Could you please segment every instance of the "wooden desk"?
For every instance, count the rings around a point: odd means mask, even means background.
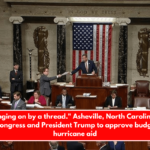
[[[87,74],[83,75],[85,74],[82,75],[77,77],[76,80],[76,86],[87,87],[102,87],[102,78],[98,77],[100,76],[94,75],[85,75]]]
[[[1,100],[0,103],[0,109],[10,109],[11,107],[11,105],[9,105],[6,103],[1,103]],[[5,101],[4,99],[3,101]]]
[[[120,96],[122,99],[122,107],[127,107],[127,100],[128,86],[119,86],[114,88],[108,87],[80,87],[82,86],[67,87],[54,84],[50,87],[52,87],[52,92],[51,96],[52,104],[55,105],[55,102],[58,95],[61,94],[62,89],[65,88],[67,89],[69,95],[70,95],[74,98],[75,102],[75,104],[79,106],[79,108],[85,109],[89,109],[84,107],[86,104],[84,103],[79,103],[78,105],[78,102],[80,101],[76,100],[76,96],[79,95],[83,95],[83,93],[91,93],[91,95],[97,95],[96,102],[96,106],[94,108],[97,106],[104,106],[105,101],[106,97],[110,95],[111,91],[115,89],[117,92],[119,97]]]
[[[95,109],[95,105],[96,106],[98,101],[95,99],[97,99],[97,95],[96,97],[90,97],[93,95],[89,96],[77,95],[75,99],[76,99],[75,104],[77,109]]]

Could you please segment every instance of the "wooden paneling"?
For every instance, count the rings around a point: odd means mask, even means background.
[[[90,76],[86,75],[80,75],[82,76],[78,76],[76,79],[76,86],[87,87],[102,87],[102,78],[101,78],[96,75],[88,75]]]
[[[76,96],[75,100],[76,98],[75,106],[76,104],[76,108],[81,109],[95,109],[95,106],[99,106],[97,104],[98,101],[97,100],[96,101],[97,97],[96,98],[92,97],[85,97],[81,95],[82,96],[77,95],[79,96]]]

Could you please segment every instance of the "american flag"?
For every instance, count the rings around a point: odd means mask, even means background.
[[[100,65],[99,76],[103,76],[105,82],[109,82],[110,81],[111,73],[111,46],[112,28],[112,24],[96,24],[78,23],[74,23],[73,26],[73,43],[72,68],[73,70],[78,67],[82,60],[82,56],[85,52],[87,55],[89,60],[93,60],[95,63],[96,61],[100,62]],[[72,80],[74,83],[75,81],[77,76],[80,75],[81,75],[81,71],[80,71],[73,75]]]

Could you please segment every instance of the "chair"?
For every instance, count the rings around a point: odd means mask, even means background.
[[[148,97],[135,97],[134,100],[134,107],[147,107],[145,108],[150,109],[150,98]]]
[[[136,82],[135,80],[136,86],[135,90],[131,91],[133,90],[130,91],[132,95],[131,94],[132,100],[132,107],[134,104],[134,98],[137,97],[150,97],[149,88],[149,81],[145,80],[137,80]]]
[[[136,96],[141,97],[149,97],[149,81],[145,80],[137,80],[136,83]]]

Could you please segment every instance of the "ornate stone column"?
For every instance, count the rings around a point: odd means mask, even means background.
[[[20,70],[24,70],[22,68],[22,47],[21,32],[21,23],[23,22],[23,18],[19,16],[13,16],[9,18],[9,21],[13,23],[13,63],[18,63],[20,67]]]
[[[55,23],[57,23],[57,74],[62,74],[60,73],[66,72],[66,28],[65,26],[68,21],[68,18],[60,17],[56,17],[54,20]],[[66,76],[62,76],[62,77],[57,79],[57,82],[66,82]]]
[[[117,22],[120,26],[119,40],[119,44],[118,59],[118,83],[127,83],[127,58],[128,54],[127,56],[128,50],[128,27],[127,25],[131,22],[129,18],[117,18],[116,20],[116,24]]]

